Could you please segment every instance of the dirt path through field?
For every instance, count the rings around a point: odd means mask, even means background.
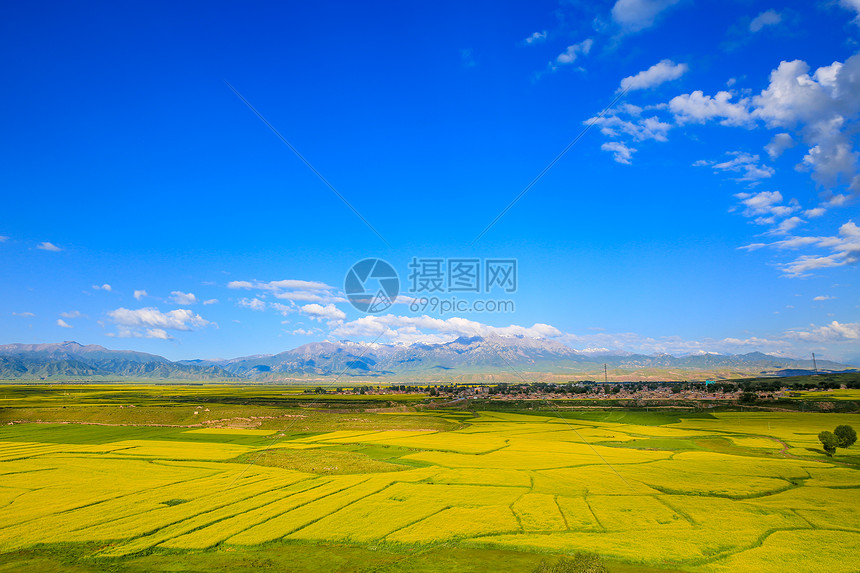
[[[775,441],[780,444],[782,448],[779,453],[783,455],[784,457],[794,459],[805,461],[813,461],[821,463],[827,463],[836,464],[849,467],[854,467],[854,465],[849,463],[832,460],[821,460],[807,457],[798,456],[787,452],[792,447],[781,439],[771,436],[762,435],[761,437]]]

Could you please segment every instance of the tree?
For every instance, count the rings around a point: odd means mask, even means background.
[[[828,431],[821,431],[818,436],[827,455],[832,457],[833,453],[835,453],[836,449],[839,445],[839,440],[836,435],[832,432]]]
[[[600,556],[595,554],[579,552],[571,557],[560,557],[558,561],[551,565],[544,560],[532,573],[608,573],[608,569],[604,565]]]
[[[834,433],[838,441],[838,447],[847,448],[854,444],[857,440],[857,435],[855,430],[850,425],[840,425],[835,428]]]
[[[745,392],[740,396],[739,401],[741,403],[752,403],[756,401],[758,397],[756,393],[750,392]]]

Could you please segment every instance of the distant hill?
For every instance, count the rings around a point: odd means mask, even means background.
[[[411,379],[427,381],[476,380],[517,380],[540,376],[602,379],[605,363],[612,379],[666,380],[760,376],[781,376],[799,372],[812,372],[812,361],[779,357],[756,352],[739,355],[701,353],[684,356],[578,351],[556,341],[524,337],[474,336],[436,344],[418,343],[410,345],[365,344],[348,341],[311,343],[275,355],[257,355],[224,360],[186,360],[173,362],[161,356],[131,351],[110,350],[98,345],[83,346],[75,342],[51,344],[18,344],[0,345],[0,379],[86,379],[109,378],[183,380],[239,380],[270,381],[340,377],[344,379]],[[850,365],[818,360],[819,371],[851,371]]]
[[[236,376],[215,365],[208,364],[194,365],[177,363],[160,356],[131,351],[110,350],[98,345],[82,345],[69,341],[61,343],[45,344],[16,344],[0,345],[0,379],[17,379],[28,380],[51,379],[112,378],[183,380],[215,380],[236,379]]]
[[[652,356],[627,353],[596,354],[578,351],[556,341],[523,337],[460,337],[452,342],[434,344],[418,343],[406,346],[377,344],[369,345],[349,341],[312,343],[275,355],[260,355],[210,362],[235,374],[256,379],[272,380],[297,377],[389,377],[427,379],[448,379],[466,376],[503,376],[514,380],[527,373],[540,373],[566,375],[602,374],[604,364],[617,372],[638,373],[645,379],[683,379],[693,373],[710,373],[723,377],[757,375],[777,375],[784,370],[812,369],[812,361],[771,356],[758,352],[741,355],[727,355],[704,353],[678,357],[666,354]],[[827,361],[818,361],[819,370],[850,370],[848,365]]]

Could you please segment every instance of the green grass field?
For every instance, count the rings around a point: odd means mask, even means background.
[[[700,414],[600,411],[554,413],[433,411],[391,413],[327,409],[272,402],[277,391],[220,387],[209,397],[197,387],[163,389],[151,386],[38,389],[0,386],[0,571],[531,571],[545,557],[585,550],[602,555],[611,571],[855,571],[860,539],[860,445],[826,458],[817,441],[817,432],[845,423],[859,427],[857,415],[789,412],[731,412]]]
[[[819,401],[844,400],[860,401],[860,390],[854,389],[835,389],[823,391],[807,391],[791,392],[789,397],[795,399]]]

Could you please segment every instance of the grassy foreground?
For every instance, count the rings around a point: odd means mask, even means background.
[[[244,404],[223,387],[224,400],[201,401],[200,395],[171,397],[150,388],[99,389],[99,395],[28,392],[18,387],[16,393],[0,387],[0,434],[0,571],[532,571],[544,557],[584,550],[602,555],[611,571],[855,571],[860,539],[860,447],[840,451],[831,459],[820,450],[816,433],[843,423],[860,427],[856,415],[786,412],[730,412],[695,415],[635,412],[565,412],[564,418],[545,412],[381,412],[320,410],[291,404]]]

